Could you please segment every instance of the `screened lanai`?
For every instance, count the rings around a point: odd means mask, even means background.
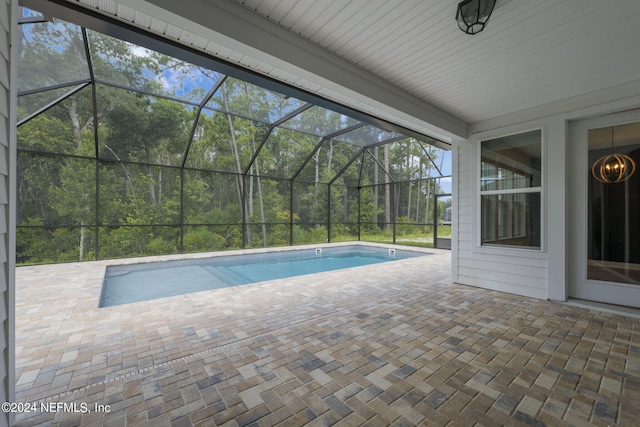
[[[446,210],[451,204],[451,157],[446,144],[401,127],[330,102],[294,88],[145,34],[117,22],[102,21],[96,32],[89,15],[74,24],[24,8],[21,26],[21,49],[18,70],[18,166],[17,261],[22,264],[118,258],[123,257],[356,240],[431,246],[438,238],[451,236]]]

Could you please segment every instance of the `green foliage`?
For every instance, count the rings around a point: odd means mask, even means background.
[[[186,252],[200,252],[221,250],[225,248],[226,242],[225,238],[220,235],[203,228],[198,228],[198,229],[185,233],[183,238],[184,250]]]
[[[436,176],[443,159],[438,150],[410,138],[362,151],[365,144],[379,141],[383,134],[370,125],[331,140],[322,137],[358,123],[352,118],[315,106],[288,120],[283,126],[270,129],[269,125],[300,107],[305,103],[228,77],[195,121],[196,107],[167,98],[187,99],[197,106],[219,76],[213,72],[88,30],[93,69],[99,81],[113,84],[96,83],[95,107],[91,86],[83,89],[18,127],[18,263],[39,263],[125,257],[238,248],[327,242],[330,222],[331,241],[350,240],[393,241],[392,229],[384,226],[396,220],[397,237],[408,242],[428,244],[435,194],[442,192],[437,181],[428,177]],[[18,75],[19,91],[49,88],[45,91],[19,97],[19,117],[25,117],[72,89],[59,86],[76,81],[90,82],[82,32],[74,25],[60,22],[20,26],[24,34]],[[438,212],[444,212],[451,200],[439,200]],[[197,75],[208,83],[192,80]]]
[[[58,228],[27,228],[19,227],[16,232],[16,261],[17,265],[28,264],[53,263],[77,261],[79,252],[79,243],[80,229]],[[35,220],[30,226],[37,226],[42,224]]]
[[[293,243],[297,245],[307,244],[322,243],[327,243],[327,230],[323,227],[304,228],[296,223],[293,228]]]

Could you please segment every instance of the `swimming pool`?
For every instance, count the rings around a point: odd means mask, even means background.
[[[327,271],[366,265],[428,255],[428,253],[368,246],[354,245],[273,252],[267,253],[220,256],[208,258],[114,266],[107,267],[99,307],[105,307],[228,287]]]

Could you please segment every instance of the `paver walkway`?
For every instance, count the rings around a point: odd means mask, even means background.
[[[475,288],[450,283],[450,252],[431,250],[425,257],[105,308],[97,309],[105,262],[28,267],[17,270],[16,332],[17,402],[34,402],[38,411],[16,415],[16,426],[50,425],[251,426],[323,426],[496,425],[519,426],[637,426],[640,397],[640,319]]]

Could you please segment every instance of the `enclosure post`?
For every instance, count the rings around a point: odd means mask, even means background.
[[[180,229],[179,241],[180,247],[180,253],[183,254],[184,252],[184,193],[184,182],[185,176],[184,171],[184,167],[181,167],[180,172],[180,211],[179,215]]]
[[[293,195],[294,187],[294,181],[290,179],[290,204],[289,202],[290,212],[289,218],[290,222],[289,225],[290,233],[290,237],[289,242],[290,246],[294,246],[293,231],[294,228],[293,223],[293,213],[294,193]]]
[[[393,207],[392,215],[393,225],[393,241],[392,239],[393,244],[396,244],[396,234],[397,230],[396,228],[397,222],[398,200],[398,192],[397,185],[398,185],[395,181],[393,184],[393,202],[394,200]]]
[[[361,239],[361,187],[357,187],[358,197],[358,241],[362,240]]]
[[[95,224],[94,228],[95,248],[94,260],[99,260],[99,226],[100,222],[99,201],[99,185],[100,181],[99,176],[100,167],[99,144],[99,134],[98,130],[99,126],[99,120],[97,102],[97,93],[95,77],[91,58],[86,29],[82,29],[82,34],[84,49],[88,65],[91,84],[93,123],[94,139],[95,161],[95,195],[94,199],[95,205]],[[81,227],[81,233],[85,232]],[[81,253],[83,250],[81,247],[80,249]]]
[[[438,220],[437,216],[438,212],[438,196],[439,195],[435,194],[435,188],[434,191],[434,199],[433,220],[433,225],[434,223],[433,232],[433,247],[436,248],[437,246],[437,238]]]
[[[246,239],[247,235],[246,230],[247,225],[246,210],[246,183],[244,179],[244,174],[240,178],[242,183],[241,194],[241,206],[242,232],[242,249],[246,249]]]
[[[331,185],[327,183],[327,237],[327,242],[331,242]]]

